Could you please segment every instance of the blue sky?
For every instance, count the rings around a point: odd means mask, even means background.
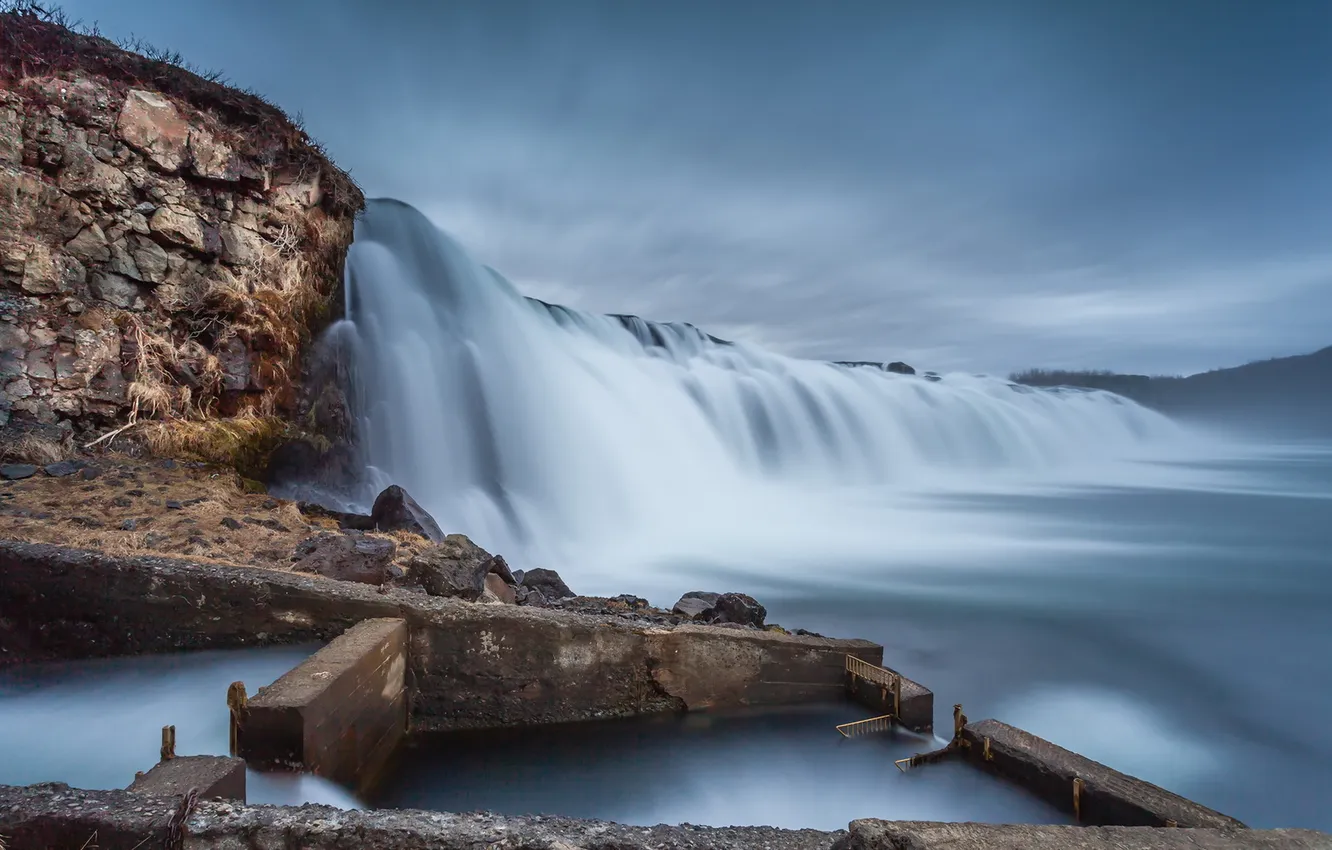
[[[438,3],[280,0],[66,0],[61,7],[115,37],[136,35],[260,91],[296,114],[370,193],[412,202],[530,295],[587,309],[693,322],[719,336],[749,340],[793,355],[841,359],[904,359],[923,368],[1005,372],[1031,365],[1185,373],[1332,345],[1332,2],[1252,0],[810,3],[454,0]]]

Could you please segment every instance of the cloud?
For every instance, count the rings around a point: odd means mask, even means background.
[[[685,321],[804,357],[916,360],[924,368],[1003,372],[1032,365],[1187,371],[1325,346],[1332,295],[1327,279],[1326,222],[1332,219],[1332,76],[1323,72],[1332,43],[1332,6],[1312,0],[1220,8],[1207,0],[1179,0],[1164,7],[1135,4],[846,2],[831,9],[783,2],[755,6],[682,1],[667,4],[479,2],[436,4],[237,0],[200,6],[157,0],[67,0],[68,9],[115,34],[137,33],[271,95],[306,122],[370,192],[412,202],[526,292],[577,307]]]

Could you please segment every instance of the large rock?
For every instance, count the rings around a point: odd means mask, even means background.
[[[357,532],[343,533],[329,533],[325,532],[308,538],[298,545],[295,553],[296,561],[293,567],[294,571],[315,573],[333,579],[380,586],[401,571],[391,564],[397,548],[393,541],[383,538],[365,536]]]
[[[726,593],[719,596],[709,610],[696,618],[711,623],[728,623],[763,628],[767,613],[765,607],[746,594],[734,593]]]
[[[562,579],[556,571],[544,568],[535,568],[524,572],[522,579],[522,587],[530,591],[538,591],[547,602],[576,596]]]
[[[380,531],[402,530],[419,534],[433,541],[440,541],[444,539],[444,534],[431,515],[414,500],[404,489],[397,485],[391,485],[377,496],[371,512],[371,517],[375,528]]]
[[[457,598],[476,602],[486,593],[488,577],[494,574],[503,584],[512,585],[512,577],[503,559],[498,556],[493,556],[461,534],[452,534],[414,556],[407,564],[408,571],[404,584],[422,588],[428,595]]]
[[[701,591],[691,591],[683,595],[672,608],[672,612],[692,619],[712,609],[719,598],[721,594]]]
[[[912,375],[916,375],[916,370],[910,365],[900,361],[894,361],[886,365],[886,370],[893,373]]]
[[[203,227],[198,216],[186,209],[169,206],[162,206],[157,209],[149,221],[149,226],[154,233],[172,243],[186,247],[198,252],[203,252],[205,248]]]
[[[169,99],[155,92],[140,90],[129,90],[117,120],[116,130],[122,140],[142,153],[160,169],[170,172],[179,170],[186,157],[189,134],[189,125]]]

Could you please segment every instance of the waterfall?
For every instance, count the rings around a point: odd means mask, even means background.
[[[709,336],[691,325],[586,313],[524,297],[498,273],[477,263],[414,208],[394,200],[369,201],[347,261],[347,319],[334,331],[352,341],[360,432],[369,467],[364,498],[391,482],[403,485],[450,531],[463,531],[494,551],[566,563],[599,552],[607,558],[688,541],[678,552],[735,541],[789,539],[787,524],[803,518],[807,528],[826,530],[834,517],[851,522],[843,503],[848,494],[917,492],[959,481],[1097,468],[1180,437],[1169,419],[1109,393],[1036,390],[989,377],[950,373],[937,379],[889,373],[879,369],[795,359]],[[890,521],[877,509],[853,511],[861,530]]]

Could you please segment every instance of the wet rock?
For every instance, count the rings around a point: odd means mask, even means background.
[[[418,534],[433,541],[443,541],[444,534],[435,521],[404,489],[397,485],[391,485],[377,496],[371,512],[371,516],[375,529],[381,531],[402,530]]]
[[[230,530],[239,530],[244,527],[241,522],[231,517],[225,517],[220,521],[220,525]]]
[[[673,613],[692,619],[707,611],[711,610],[721,595],[717,593],[698,591],[692,591],[684,594],[675,604],[672,609]]]
[[[702,614],[697,618],[713,624],[732,624],[762,628],[766,617],[766,608],[748,595],[739,593],[725,593],[718,597],[712,608]]]
[[[407,574],[402,581],[405,585],[422,588],[428,595],[458,598],[473,601],[480,599],[485,591],[487,576],[493,572],[503,580],[509,570],[501,558],[492,556],[464,535],[453,534],[444,537],[442,541],[418,553],[407,563]]]
[[[9,480],[21,480],[29,478],[36,474],[38,468],[34,465],[28,464],[6,464],[0,466],[0,479]]]
[[[43,469],[46,475],[53,477],[66,477],[74,474],[79,471],[80,465],[73,461],[66,460],[46,465]]]
[[[916,375],[916,370],[905,362],[895,361],[890,363],[885,367],[887,371],[900,374],[911,375]]]
[[[293,569],[299,572],[313,573],[337,580],[358,582],[378,586],[390,579],[389,568],[397,550],[396,544],[389,539],[364,536],[358,532],[345,534],[324,532],[306,539],[297,546],[295,554],[296,560]]]
[[[537,568],[526,571],[523,576],[522,586],[530,590],[537,590],[547,602],[576,596],[563,580],[556,571],[544,568]]]

